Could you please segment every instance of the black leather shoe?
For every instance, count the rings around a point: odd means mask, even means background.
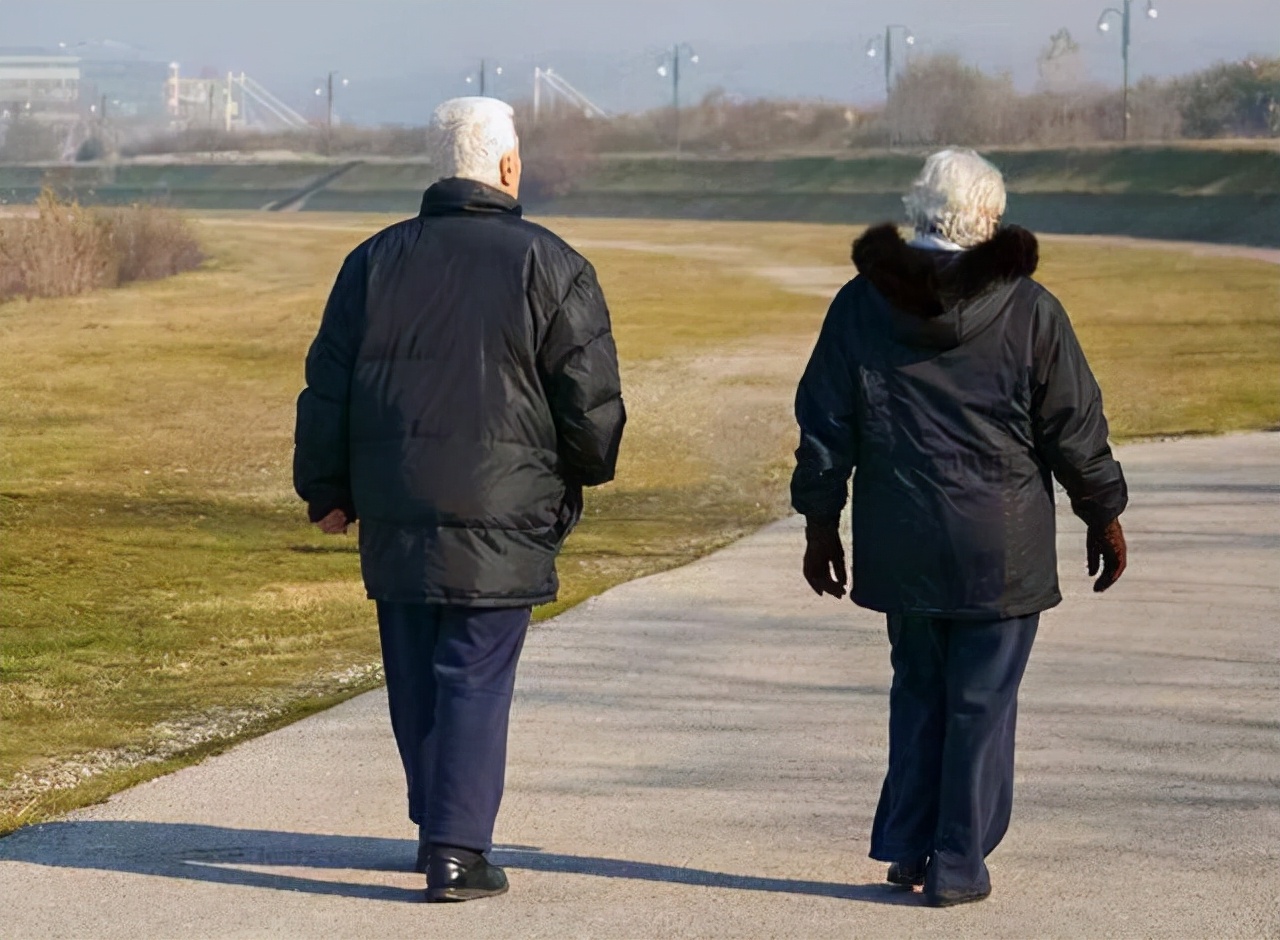
[[[492,865],[482,856],[469,852],[462,852],[446,847],[432,847],[428,853],[426,869],[427,881],[426,898],[428,902],[466,901],[500,895],[507,892],[509,886],[504,870],[500,867]]]
[[[928,906],[937,907],[947,907],[984,900],[990,896],[992,888],[988,887],[984,890],[976,891],[951,891],[925,892],[924,901]]]
[[[891,884],[904,887],[922,887],[925,881],[926,862],[922,860],[918,862],[910,863],[895,862],[890,864],[886,877],[887,881]]]

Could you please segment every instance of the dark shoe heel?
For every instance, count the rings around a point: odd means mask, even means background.
[[[431,847],[427,853],[426,864],[427,886],[425,897],[427,902],[461,902],[497,896],[506,893],[509,887],[504,870],[491,864],[479,853],[442,847]]]
[[[896,886],[912,888],[923,886],[925,881],[926,865],[925,861],[908,863],[895,862],[890,865],[886,876],[887,882]]]

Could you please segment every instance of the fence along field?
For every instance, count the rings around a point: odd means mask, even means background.
[[[222,216],[196,221],[206,263],[179,276],[75,296],[0,303],[0,479],[0,723],[0,831],[82,804],[377,683],[377,634],[360,586],[353,538],[322,538],[308,524],[290,489],[291,424],[305,351],[342,255],[388,218],[313,215],[288,217]],[[611,301],[631,416],[618,482],[593,495],[563,565],[564,597],[544,616],[619,582],[686,562],[786,512],[787,459],[795,439],[788,405],[827,303],[822,291],[852,273],[847,260],[853,227],[818,225],[561,220],[553,223],[592,257]],[[1280,296],[1275,267],[1258,261],[1049,242],[1044,245],[1042,279],[1064,299],[1103,382],[1117,434],[1125,437],[1266,427],[1280,422]]]

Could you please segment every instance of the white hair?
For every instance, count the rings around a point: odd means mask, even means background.
[[[903,200],[909,221],[920,235],[938,235],[963,248],[969,248],[991,238],[1006,207],[1006,193],[1001,172],[974,151],[967,149],[949,149],[934,154],[928,158],[922,171]]]
[[[497,187],[501,182],[499,163],[504,155],[517,148],[518,143],[511,106],[497,99],[486,97],[462,97],[445,101],[436,108],[428,136],[429,153],[440,179],[455,177],[470,179]]]

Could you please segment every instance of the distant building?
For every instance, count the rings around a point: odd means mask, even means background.
[[[157,122],[166,119],[166,84],[168,77],[168,66],[164,63],[144,61],[128,61],[84,58],[81,62],[82,102],[86,107],[105,103],[108,116],[117,119],[135,119]]]
[[[39,117],[67,118],[76,115],[80,109],[80,89],[82,78],[79,58],[73,56],[18,49],[14,50],[0,50],[0,117],[14,117],[20,115]]]

